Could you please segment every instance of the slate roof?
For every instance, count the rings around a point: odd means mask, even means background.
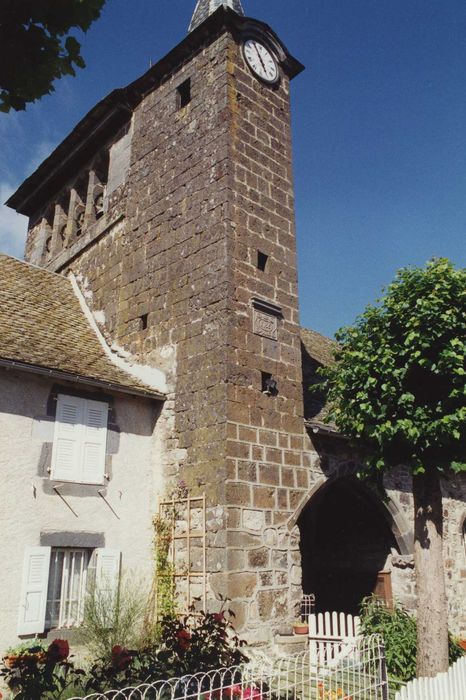
[[[0,254],[0,364],[7,365],[14,363],[20,368],[41,372],[48,370],[66,379],[104,386],[129,393],[161,398],[161,393],[115,365],[107,354],[83,311],[69,279],[2,254]]]
[[[305,421],[313,425],[318,425],[331,432],[336,432],[336,427],[332,424],[327,424],[323,421],[327,413],[326,406],[326,400],[324,394],[314,394],[309,391],[309,387],[321,380],[317,373],[317,369],[322,366],[327,366],[333,363],[333,352],[337,345],[336,341],[330,339],[310,329],[301,328],[302,357],[303,367],[303,386],[304,408]]]
[[[221,6],[229,7],[238,14],[244,16],[244,11],[240,0],[198,0],[194,12],[189,28],[189,32],[191,32],[201,24]]]

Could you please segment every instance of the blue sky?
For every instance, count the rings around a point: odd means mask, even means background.
[[[460,0],[242,0],[246,13],[269,23],[307,68],[293,83],[293,135],[301,314],[301,323],[328,335],[355,318],[392,278],[399,266],[424,264],[431,256],[447,256],[458,266],[466,266],[466,2]],[[184,37],[196,0],[109,0],[101,18],[81,41],[87,66],[76,78],[60,81],[55,92],[21,113],[0,116],[0,195],[2,202],[98,100],[114,88],[128,84]],[[0,251],[22,257],[25,221],[2,206],[0,210]]]

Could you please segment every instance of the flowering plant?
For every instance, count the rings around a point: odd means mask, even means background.
[[[41,643],[29,644],[23,649],[9,650],[4,658],[4,665],[0,672],[0,676],[4,677],[6,683],[14,694],[15,700],[41,700],[45,698],[60,698],[69,687],[78,685],[84,671],[77,669],[69,659],[69,644],[67,640],[55,639],[46,649]]]
[[[231,625],[222,612],[191,614],[181,618],[167,617],[160,624],[157,643],[138,650],[130,650],[119,645],[113,646],[110,656],[100,658],[94,663],[86,680],[85,689],[86,693],[101,692],[103,688],[113,688],[118,689],[129,686],[170,678],[181,677],[220,668],[238,665],[244,658],[241,649],[242,642],[237,638]],[[260,700],[258,693],[247,692],[238,696],[243,700]],[[213,695],[210,700],[223,700]],[[233,695],[229,695],[227,699],[232,700]]]
[[[344,690],[340,686],[336,690],[328,689],[326,690],[324,685],[321,681],[317,684],[318,694],[318,698],[324,700],[352,700],[352,696],[346,694]]]

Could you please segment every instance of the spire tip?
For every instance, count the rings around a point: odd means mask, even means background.
[[[197,2],[191,22],[188,31],[191,32],[201,24],[221,6],[228,7],[238,14],[244,16],[244,11],[242,5],[241,0],[197,0]]]

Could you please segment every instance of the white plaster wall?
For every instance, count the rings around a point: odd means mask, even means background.
[[[38,467],[44,443],[50,439],[54,425],[37,419],[46,416],[47,401],[52,387],[51,380],[34,375],[0,370],[0,522],[1,526],[0,613],[0,651],[18,641],[16,633],[24,552],[26,547],[40,545],[40,534],[49,531],[104,533],[105,546],[122,550],[122,570],[131,570],[148,578],[152,569],[152,519],[157,507],[157,499],[163,488],[163,421],[157,421],[157,403],[141,398],[119,395],[113,395],[115,420],[121,431],[118,453],[112,456],[111,479],[105,486],[86,486],[93,496],[65,496],[67,504],[56,494],[44,494],[44,485],[50,478],[40,476]],[[116,515],[96,492],[102,488],[106,488],[106,498]]]

